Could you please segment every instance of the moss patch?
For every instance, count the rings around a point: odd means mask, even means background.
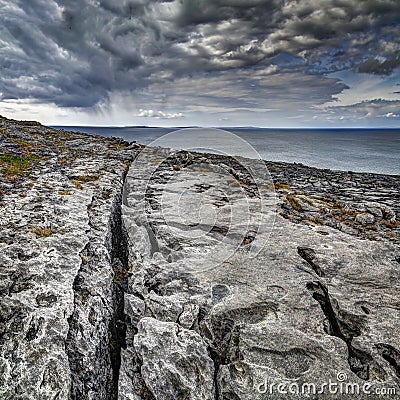
[[[32,166],[32,163],[36,160],[36,156],[22,156],[11,154],[4,154],[0,156],[0,172],[10,177],[18,177],[22,176],[26,174],[28,169]]]

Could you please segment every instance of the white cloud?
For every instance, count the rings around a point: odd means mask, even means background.
[[[388,112],[388,113],[384,115],[384,117],[389,118],[399,118],[400,116],[399,114],[396,114],[392,112]]]
[[[326,113],[329,114],[329,118],[339,120],[365,121],[369,123],[370,121],[382,119],[393,120],[389,123],[397,123],[400,117],[399,111],[400,107],[400,101],[390,101],[379,99],[373,99],[375,100],[364,101],[347,106],[343,106],[329,107],[325,109]]]
[[[181,113],[173,113],[161,111],[149,110],[140,109],[138,114],[136,115],[139,117],[149,117],[159,119],[171,119],[182,118],[185,116]]]

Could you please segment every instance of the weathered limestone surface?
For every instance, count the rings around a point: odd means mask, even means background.
[[[243,167],[249,165],[262,174],[260,163],[208,154],[178,152],[167,149],[147,149],[144,156],[137,156],[142,147],[116,139],[59,131],[37,124],[0,119],[0,399],[44,399],[203,400],[314,399],[377,399],[376,388],[392,391],[383,398],[400,399],[400,320],[399,177],[329,171],[281,163],[266,163],[269,173],[256,180]],[[358,385],[360,393],[335,392],[322,385],[330,383]],[[371,394],[361,391],[367,383]]]
[[[276,207],[287,209],[290,205],[286,198],[287,188],[275,198],[273,191],[266,189],[259,191],[264,200],[264,222],[274,224],[249,237],[248,232],[255,232],[257,220],[250,220],[248,227],[243,225],[247,211],[261,212],[257,205],[260,200],[246,178],[233,162],[231,166],[237,170],[218,170],[226,161],[214,156],[187,155],[159,149],[146,154],[147,165],[133,164],[127,178],[123,214],[127,231],[133,274],[128,278],[125,311],[127,318],[127,347],[122,353],[119,395],[121,399],[298,399],[307,398],[330,399],[366,399],[369,395],[362,391],[367,382],[371,388],[397,390],[388,398],[400,398],[399,314],[400,310],[399,284],[400,272],[398,244],[383,232],[374,240],[361,239],[363,228],[349,234],[335,228],[308,220],[296,224],[276,213]],[[177,342],[169,343],[177,329],[193,331],[192,345],[197,353],[199,344],[208,347],[203,356],[213,358],[215,398],[206,377],[187,383],[195,370],[197,378],[204,376],[203,362],[190,351],[177,351]],[[313,383],[319,391],[329,382],[359,385],[360,393],[326,391],[313,396]],[[374,204],[375,215],[387,208],[395,202],[385,198],[383,203]],[[299,386],[299,394],[287,393],[290,384]],[[261,251],[253,257],[250,247],[254,242]],[[187,346],[188,335],[182,335],[179,346]],[[361,178],[357,176],[359,193],[365,191]],[[237,220],[230,218],[232,210],[243,215]],[[363,204],[361,195],[356,207],[373,207]],[[276,387],[283,383],[286,393],[280,393]],[[396,213],[390,209],[391,222],[396,221]],[[388,178],[392,187],[399,183],[393,178]],[[308,195],[323,195],[314,189]],[[226,259],[219,263],[221,250]],[[305,395],[300,395],[304,384]],[[293,210],[299,214],[307,211]]]
[[[127,144],[118,139],[110,140],[94,136],[59,132],[39,125],[24,125],[15,121],[1,120],[1,178],[2,192],[0,217],[0,398],[6,400],[29,399],[110,399],[109,393],[116,392],[113,368],[117,369],[119,345],[115,328],[117,315],[118,301],[112,264],[120,257],[117,237],[120,233],[120,203],[125,171],[132,156],[132,150],[126,150]],[[18,167],[25,159],[32,162],[31,168],[26,171]]]
[[[151,318],[142,318],[139,324],[135,342],[135,350],[142,361],[141,374],[149,389],[157,397],[167,399],[185,398],[190,399],[214,399],[214,367],[213,362],[209,356],[206,345],[199,334],[192,330],[183,328],[179,323],[165,322]]]
[[[400,237],[400,222],[398,216],[400,212],[400,198],[399,177],[363,173],[356,173],[340,171],[334,171],[307,167],[301,164],[290,164],[266,162],[268,168],[274,180],[275,187],[282,201],[280,205],[280,215],[296,223],[300,222],[313,225],[329,226],[355,236],[376,240],[383,237],[395,243],[399,243]]]

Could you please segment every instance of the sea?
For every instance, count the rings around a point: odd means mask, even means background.
[[[209,127],[204,142],[204,151],[213,152],[212,148],[217,144],[216,148],[225,148],[229,154],[240,156],[249,156],[249,146],[264,160],[294,163],[299,163],[309,166],[326,169],[396,175],[400,175],[400,129],[273,129],[251,128],[220,128],[226,133],[220,136],[217,129],[214,133]],[[164,145],[169,142],[162,139],[168,137],[186,137],[190,140],[197,131],[193,129],[169,128],[141,127],[100,127],[78,126],[55,126],[55,128],[97,134],[107,137],[114,136],[146,145]],[[168,147],[185,148],[178,142]],[[206,144],[211,135],[213,144]],[[180,135],[172,134],[179,131]]]

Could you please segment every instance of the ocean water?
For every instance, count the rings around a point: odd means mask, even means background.
[[[223,129],[238,136],[254,148],[263,159],[272,161],[295,162],[314,167],[359,172],[370,172],[382,174],[400,175],[400,129],[276,129],[243,128],[225,128]],[[179,128],[117,127],[90,127],[78,126],[70,127],[58,127],[67,130],[94,133],[104,136],[117,136],[129,140],[134,140],[141,144],[149,145],[166,134],[177,130]],[[228,152],[244,156],[248,154],[237,145],[230,149],[232,141],[225,136],[218,145],[226,148]],[[213,138],[214,143],[218,142],[219,138],[217,134]],[[179,140],[173,147],[180,148]],[[205,150],[209,147],[205,142]]]

